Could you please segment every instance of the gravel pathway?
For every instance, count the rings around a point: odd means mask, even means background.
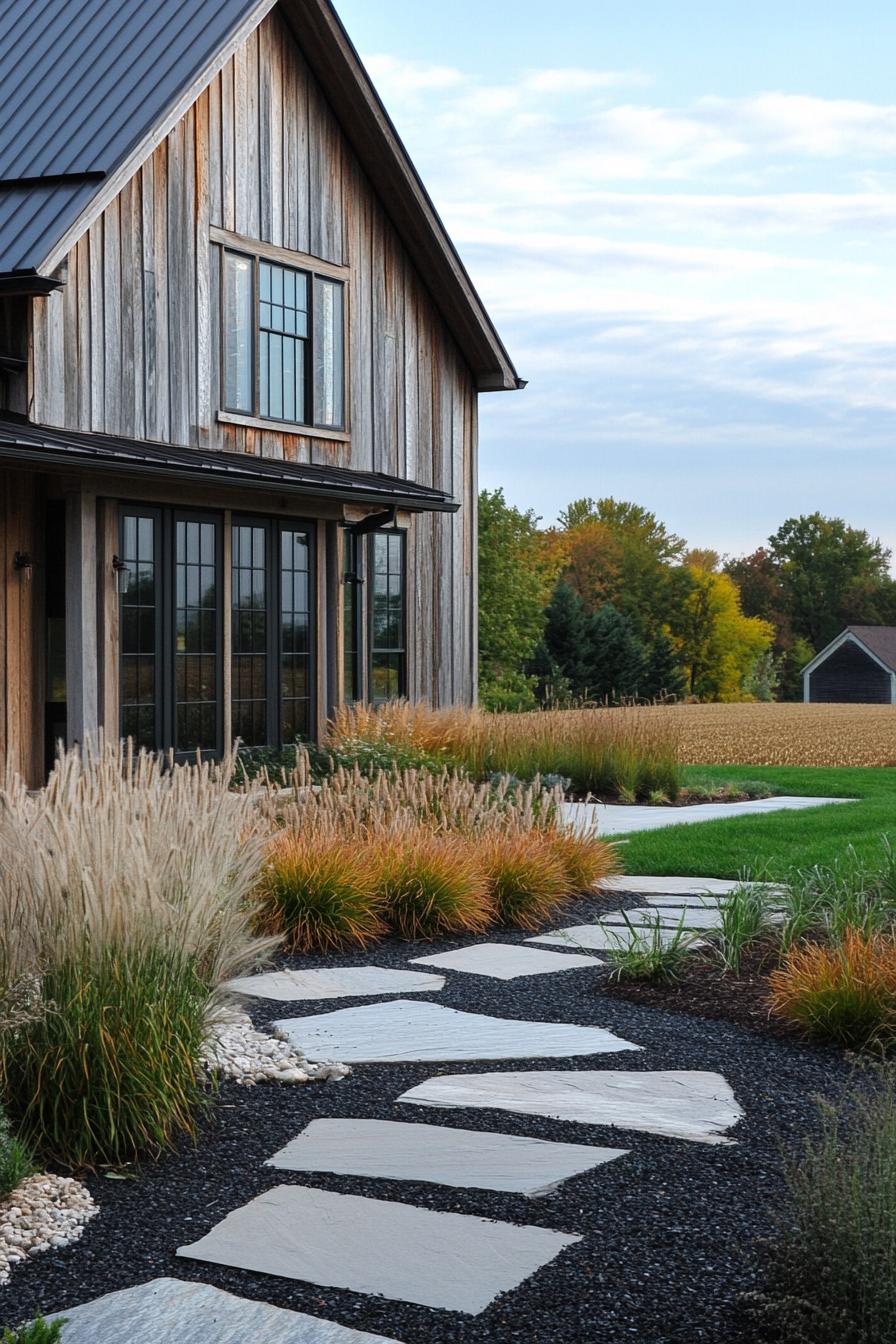
[[[781,1196],[780,1148],[797,1145],[814,1124],[813,1094],[835,1091],[850,1066],[835,1052],[804,1047],[741,1029],[609,998],[595,991],[605,969],[578,969],[505,981],[448,971],[444,990],[414,999],[498,1017],[603,1027],[644,1048],[626,1058],[626,1068],[717,1071],[727,1079],[747,1117],[732,1131],[735,1146],[708,1146],[636,1132],[487,1110],[423,1110],[395,1101],[400,1094],[439,1074],[618,1067],[620,1056],[480,1063],[357,1064],[347,1080],[296,1087],[222,1085],[219,1104],[202,1128],[199,1143],[117,1181],[97,1174],[86,1179],[101,1208],[79,1244],[20,1267],[0,1293],[0,1324],[77,1305],[108,1292],[161,1276],[204,1282],[243,1297],[318,1316],[410,1344],[557,1344],[558,1340],[618,1344],[729,1344],[738,1339],[738,1295],[754,1287],[754,1243],[769,1230],[769,1213]],[[283,1183],[538,1227],[584,1237],[521,1285],[475,1317],[176,1258],[175,1248],[198,1241],[229,1213]],[[286,1172],[263,1165],[314,1120],[343,1117],[433,1123],[454,1128],[630,1149],[628,1156],[576,1176],[543,1198],[386,1179]],[[339,958],[338,964],[409,969],[409,960],[434,952],[434,947],[395,941]],[[616,894],[602,901],[582,901],[565,913],[571,925],[631,903]],[[284,1017],[283,1002],[255,1000],[248,1006],[257,1027]],[[334,958],[291,958],[282,967],[327,968]],[[490,933],[479,941],[522,943],[522,935]],[[378,1000],[331,1000],[329,1010]],[[470,945],[471,939],[440,944],[440,952]]]

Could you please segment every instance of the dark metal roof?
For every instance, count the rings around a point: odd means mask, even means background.
[[[13,273],[24,288],[32,277],[49,275],[104,203],[103,192],[114,194],[239,44],[278,2],[274,0],[0,0],[0,290],[9,291]],[[281,9],[361,163],[483,390],[523,387],[488,314],[329,0],[279,0]]]
[[[892,671],[896,672],[896,627],[887,626],[850,625],[845,628],[853,635],[882,662]]]
[[[55,242],[75,220],[97,191],[97,183],[122,162],[207,67],[250,11],[258,8],[257,0],[61,0],[12,0],[0,10],[0,271],[38,270]]]
[[[64,469],[80,468],[132,476],[198,481],[246,489],[263,489],[360,505],[396,506],[414,512],[456,512],[459,504],[449,493],[385,474],[314,464],[305,464],[225,451],[203,450],[45,427],[14,418],[0,418],[0,460],[11,460],[33,468]]]

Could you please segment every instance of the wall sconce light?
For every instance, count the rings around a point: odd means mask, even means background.
[[[33,574],[34,562],[30,554],[31,553],[16,551],[13,560],[13,570],[18,573],[23,581],[30,581]]]
[[[125,562],[121,560],[118,555],[114,555],[112,559],[112,568],[115,576],[117,591],[121,594],[127,593],[130,585],[131,570]]]

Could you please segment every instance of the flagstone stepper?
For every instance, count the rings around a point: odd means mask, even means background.
[[[333,1322],[232,1295],[209,1285],[166,1278],[161,1278],[107,1295],[48,1317],[65,1319],[60,1344],[401,1344],[396,1340],[348,1328]]]
[[[641,1049],[602,1028],[569,1024],[496,1018],[482,1014],[470,1013],[427,1002],[397,1000],[343,1009],[326,1014],[284,1019],[272,1024],[311,1059],[336,1059],[348,1063],[423,1062],[466,1060],[561,1058]]]
[[[563,954],[506,943],[480,943],[443,953],[411,959],[412,964],[426,965],[504,980],[533,975],[556,973],[575,969],[592,968],[603,964],[597,957]]]
[[[733,1143],[723,1133],[744,1117],[729,1083],[719,1074],[701,1071],[536,1071],[436,1076],[402,1094],[397,1101],[413,1104],[466,1109],[494,1109],[592,1125],[611,1126],[712,1144]]]
[[[652,928],[658,925],[662,928],[674,929],[680,926],[687,930],[718,930],[721,926],[721,913],[718,908],[678,907],[637,908],[626,911],[616,911],[601,915],[601,923],[626,928],[629,923],[634,926]]]
[[[571,1177],[626,1155],[628,1150],[549,1141],[527,1137],[422,1124],[362,1119],[323,1119],[311,1121],[305,1130],[265,1164],[279,1169],[441,1184],[461,1188],[474,1188],[537,1196],[547,1194]]]
[[[445,978],[438,975],[371,966],[276,971],[230,980],[223,985],[224,989],[247,996],[285,1001],[322,1000],[381,995],[438,992],[444,987]]]
[[[627,947],[631,940],[631,934],[625,926],[594,923],[574,926],[539,935],[526,940],[527,944],[544,944],[554,947],[572,950],[581,949],[610,951]],[[660,928],[659,937],[662,942],[669,942],[675,937],[676,931],[674,927]],[[699,942],[691,945],[698,946]]]
[[[176,1251],[181,1257],[474,1315],[480,1313],[500,1294],[514,1288],[582,1237],[533,1226],[519,1225],[293,1185],[280,1185],[231,1213],[200,1240]]]

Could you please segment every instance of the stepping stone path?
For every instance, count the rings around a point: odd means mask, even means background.
[[[86,1304],[60,1312],[48,1319],[65,1318],[62,1344],[400,1344],[396,1340],[351,1329],[329,1321],[234,1296],[208,1285],[161,1277],[138,1286],[103,1296]]]
[[[768,798],[731,803],[710,803],[680,806],[626,805],[595,803],[567,803],[562,805],[561,817],[574,830],[585,833],[598,833],[603,837],[717,820],[727,820],[779,811],[791,811],[854,802],[855,799],[790,796],[781,795]]]
[[[219,1264],[471,1314],[482,1312],[499,1294],[513,1288],[556,1257],[562,1249],[581,1240],[581,1236],[369,1198],[364,1198],[294,1185],[280,1185],[268,1191],[232,1213],[195,1244],[178,1249],[178,1255]]]
[[[625,1155],[628,1150],[546,1141],[533,1138],[420,1124],[360,1119],[313,1120],[303,1132],[265,1164],[279,1169],[390,1179],[510,1192],[531,1196],[545,1195],[571,1177]]]
[[[354,997],[440,991],[446,982],[444,976],[368,966],[272,972],[231,980],[222,988],[245,996],[284,1001],[315,1000],[329,1000]]]
[[[550,1058],[597,1054],[641,1049],[604,1029],[569,1024],[522,1021],[464,1012],[428,1002],[401,1001],[350,1008],[322,1015],[280,1020],[273,1026],[314,1057],[336,1058],[347,1063],[366,1063]]]
[[[588,1072],[535,1071],[482,1074],[449,1075],[433,1078],[399,1096],[398,1101],[429,1106],[496,1109],[594,1125],[607,1125],[712,1144],[731,1143],[722,1133],[744,1116],[729,1085],[720,1074],[696,1071],[629,1072],[608,1070]]]
[[[602,964],[598,958],[556,953],[512,944],[482,943],[431,956],[412,958],[413,964],[428,965],[505,980],[534,975],[555,973],[580,968],[593,968]]]
[[[526,943],[548,944],[555,947],[564,947],[570,950],[581,949],[609,951],[626,947],[631,942],[631,933],[624,927],[595,923],[573,926],[528,939]],[[659,930],[659,935],[662,942],[671,942],[677,934],[674,927]]]
[[[335,1193],[299,1184],[280,1184],[230,1213],[199,1240],[177,1251],[184,1258],[475,1315],[582,1239],[580,1234],[422,1208],[402,1202]],[[445,1126],[358,1118],[315,1120],[265,1164],[283,1171],[392,1180],[541,1197],[569,1179],[626,1156],[629,1150]],[[702,1071],[546,1070],[435,1076],[398,1097],[405,1105],[502,1111],[713,1144],[731,1143],[726,1134],[744,1115],[723,1076]],[[498,1018],[400,998],[280,1021],[274,1025],[307,1054],[358,1063],[565,1058],[642,1049],[602,1028]],[[66,1344],[255,1344],[399,1344],[394,1340],[230,1295],[207,1285],[162,1278],[67,1311]],[[520,943],[478,944],[411,960],[413,964],[501,980],[601,967],[600,958],[574,954],[581,948],[599,951],[625,945],[629,935],[619,911],[597,922],[544,933]],[[237,994],[290,1002],[441,991],[444,975],[366,966],[276,972],[233,980],[227,987]],[[649,898],[651,905],[628,913],[633,924],[659,917],[670,939],[683,913],[689,927],[714,927],[722,900],[739,884],[728,880],[622,876],[602,883],[602,889]]]
[[[680,907],[636,908],[625,912],[619,911],[601,915],[601,924],[621,927],[625,930],[629,924],[637,928],[653,929],[657,924],[662,928],[675,929],[682,926],[685,930],[717,930],[722,925],[719,907]]]

